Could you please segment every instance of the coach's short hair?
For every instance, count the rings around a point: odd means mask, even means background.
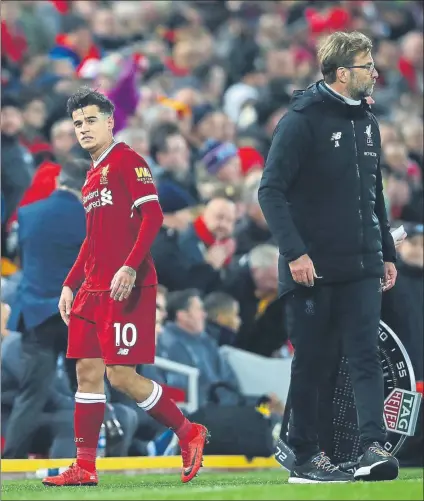
[[[352,32],[334,32],[320,43],[318,51],[318,58],[323,76],[325,81],[330,84],[336,82],[336,72],[339,67],[343,67],[352,66],[356,55],[363,53],[367,53],[371,51],[373,45],[371,39],[362,33],[356,31]]]
[[[80,192],[85,182],[87,173],[90,168],[90,162],[84,159],[80,159],[68,158],[63,164],[60,172],[58,181],[61,186],[69,188]]]
[[[189,309],[191,299],[195,297],[201,297],[201,294],[199,290],[194,288],[186,289],[169,293],[167,298],[168,320],[175,321],[176,317],[178,311],[187,310]]]
[[[106,96],[101,93],[86,86],[83,86],[67,100],[67,113],[72,119],[72,115],[75,110],[80,109],[84,107],[94,105],[98,106],[100,112],[108,115],[112,115],[114,111],[114,105]]]

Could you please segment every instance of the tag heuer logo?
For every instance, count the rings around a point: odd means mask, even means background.
[[[386,428],[390,431],[409,436],[413,436],[414,434],[419,412],[419,407],[421,399],[421,395],[418,393],[398,388],[395,388],[385,400],[384,411],[384,420]]]

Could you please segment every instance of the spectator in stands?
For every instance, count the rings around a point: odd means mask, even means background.
[[[102,56],[100,50],[95,46],[91,32],[90,32],[88,23],[81,17],[75,14],[71,13],[64,17],[62,22],[63,32],[56,37],[56,44],[49,53],[49,57],[53,60],[67,60],[71,62],[76,71],[84,61],[88,59],[98,59]]]
[[[164,323],[167,317],[167,296],[168,292],[167,288],[162,285],[158,285],[157,291],[156,302],[156,323],[155,327],[156,337],[159,336],[163,328]]]
[[[165,286],[169,291],[174,291],[183,289],[189,287],[199,288],[207,293],[221,286],[222,282],[220,274],[220,270],[226,255],[225,249],[215,245],[210,247],[206,252],[204,261],[200,261],[194,264],[187,260],[183,253],[179,244],[179,234],[177,230],[163,225],[152,246],[151,251],[154,260],[159,282]]]
[[[213,122],[216,109],[214,106],[207,102],[193,107],[192,112],[191,130],[190,139],[191,146],[200,149],[205,142],[210,138],[213,131]]]
[[[373,94],[375,105],[373,105],[373,112],[382,111],[384,115],[388,115],[393,102],[400,95],[408,89],[408,83],[399,71],[398,64],[400,53],[400,49],[398,43],[390,40],[381,40],[378,45],[375,60],[379,75],[376,84],[376,88]]]
[[[423,151],[424,147],[424,140],[423,138],[424,134],[423,127],[423,123],[421,119],[416,118],[406,122],[401,126],[401,130],[408,152],[409,158],[416,162],[420,166],[421,170],[421,179],[424,179],[424,155]]]
[[[382,318],[394,331],[398,335],[405,347],[407,352],[411,358],[416,378],[422,381],[424,376],[423,365],[423,356],[424,326],[422,313],[424,298],[424,275],[423,271],[424,251],[423,225],[410,225],[404,225],[408,235],[405,241],[399,246],[398,253],[400,258],[397,263],[398,275],[396,286],[385,294],[383,296]]]
[[[259,244],[268,243],[272,242],[272,237],[264,217],[258,201],[258,190],[260,182],[260,178],[256,178],[252,183],[245,183],[243,191],[243,201],[245,205],[245,216],[238,221],[235,233],[236,243],[236,254],[240,256],[246,254]]]
[[[233,345],[235,341],[237,333],[241,323],[239,313],[240,309],[239,302],[229,295],[223,292],[212,292],[205,297],[204,302],[204,306],[207,317],[206,332],[216,341],[219,346],[226,345]]]
[[[208,139],[202,146],[199,152],[200,163],[206,171],[208,176],[219,181],[230,185],[234,185],[238,183],[242,180],[241,161],[238,154],[238,149],[234,144],[227,142],[223,142],[213,139]]]
[[[67,118],[63,118],[54,123],[51,130],[51,147],[48,143],[34,144],[32,148],[34,152],[42,153],[39,157],[41,162],[36,171],[31,184],[25,192],[19,205],[21,207],[46,198],[51,195],[56,188],[58,177],[61,171],[61,165],[67,161],[71,155],[73,149],[76,145],[76,138],[73,125],[71,120]]]
[[[82,160],[71,160],[64,164],[59,177],[59,188],[47,199],[25,206],[18,211],[19,234],[19,246],[22,259],[22,277],[15,303],[11,305],[12,313],[8,323],[10,329],[22,332],[22,358],[25,369],[21,382],[19,394],[15,400],[6,438],[5,458],[26,458],[31,438],[36,431],[35,427],[38,417],[45,407],[48,394],[45,390],[53,379],[58,356],[60,352],[65,352],[67,343],[67,328],[61,318],[57,307],[63,282],[74,262],[85,237],[85,214],[81,201],[81,189],[84,183],[89,164]],[[70,369],[70,377],[75,379],[75,369],[71,359],[67,359]]]
[[[0,332],[1,340],[9,334],[7,327],[8,320],[10,316],[10,306],[6,303],[1,302],[0,308],[1,307]]]
[[[124,129],[114,136],[116,140],[124,142],[145,159],[151,167],[151,162],[149,162],[150,150],[149,138],[147,133],[144,129],[140,128],[133,127],[129,127]]]
[[[413,31],[406,34],[401,41],[401,46],[402,54],[399,60],[399,70],[408,83],[410,91],[414,93],[423,93],[424,90],[422,74],[423,70],[423,33],[418,31]]]
[[[255,353],[270,357],[286,343],[288,334],[281,329],[282,321],[282,307],[278,297],[278,248],[269,244],[260,244],[254,248],[234,265],[224,285],[224,290],[236,299],[240,305],[241,326],[237,335],[235,346]]]
[[[207,204],[202,214],[195,219],[184,232],[180,232],[179,244],[181,252],[190,267],[203,263],[211,264],[216,270],[223,271],[230,263],[235,250],[235,242],[232,237],[236,219],[236,209],[235,205],[232,201],[222,198],[212,198]],[[215,254],[208,252],[211,248],[217,249]]]
[[[25,191],[28,187],[34,174],[34,170],[33,159],[29,152],[19,141],[19,136],[22,131],[23,125],[23,117],[21,109],[21,104],[18,99],[3,95],[1,103],[1,183],[1,190],[4,197],[5,207],[4,220],[7,222],[17,207]],[[1,231],[5,231],[4,224]],[[6,240],[2,238],[3,243]],[[2,246],[2,254],[4,247]]]
[[[72,149],[77,143],[73,123],[71,119],[68,118],[64,118],[59,120],[52,125],[50,137],[51,135],[52,150],[54,157],[57,163],[62,164],[68,157]]]
[[[25,441],[25,454],[22,449],[22,455],[11,455],[10,451],[13,450],[13,444],[8,441],[16,439],[10,431],[16,424],[16,415],[15,406],[20,396],[21,384],[29,370],[25,363],[29,361],[24,357],[21,332],[11,332],[3,341],[1,347],[1,374],[2,384],[1,403],[2,433],[5,438],[5,449],[3,457],[19,457],[26,458],[28,453],[36,452],[47,455],[52,458],[74,457],[75,453],[75,445],[73,437],[73,413],[74,401],[73,396],[65,395],[61,390],[61,382],[54,368],[50,378],[40,390],[43,394],[42,401],[33,408],[26,409],[25,426],[30,426],[32,432],[28,435],[27,428],[17,429]],[[35,358],[36,353],[32,353]]]
[[[166,324],[160,337],[159,355],[173,361],[200,369],[198,399],[200,407],[206,403],[209,389],[212,383],[225,382],[238,389],[237,378],[229,365],[219,352],[218,344],[205,332],[206,324],[206,314],[199,292],[194,289],[188,289],[171,293],[168,297],[168,317],[170,321]],[[168,385],[184,389],[187,393],[188,385],[186,376],[168,371],[165,376]],[[237,400],[236,395],[223,388],[218,390],[220,402],[224,404],[234,404]]]
[[[191,170],[187,141],[181,133],[177,124],[166,122],[160,124],[150,132],[150,150],[153,161],[159,166],[161,170],[155,181],[156,181],[159,198],[165,216],[164,223],[178,229],[185,229],[193,219],[191,212],[185,209],[199,205],[199,199],[194,174]]]
[[[43,130],[47,116],[47,109],[45,101],[41,94],[33,93],[25,97],[23,105],[23,114],[24,124],[21,135],[21,139],[24,145],[28,147],[32,154],[36,153],[39,146],[48,142],[44,136]]]

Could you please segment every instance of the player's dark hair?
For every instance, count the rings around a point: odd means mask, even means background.
[[[229,312],[232,308],[236,301],[234,297],[226,293],[222,292],[212,292],[205,297],[204,302],[204,307],[207,313],[208,317],[212,320],[216,320],[219,313],[225,312]]]
[[[78,191],[81,191],[82,188],[86,179],[86,175],[90,167],[90,162],[86,160],[82,159],[69,158],[63,163],[59,177],[59,182],[61,186]]]
[[[176,317],[178,311],[186,310],[189,308],[191,299],[195,297],[201,297],[199,290],[193,288],[172,292],[168,295],[167,302],[168,318],[170,321],[174,321]]]
[[[170,122],[164,122],[159,124],[150,131],[150,154],[154,161],[157,162],[157,154],[161,152],[166,152],[167,148],[167,139],[172,136],[182,134],[177,124]]]
[[[99,92],[88,87],[82,87],[68,99],[67,104],[67,114],[72,118],[73,111],[89,106],[94,105],[98,107],[101,113],[112,115],[114,111],[114,105],[106,96]]]

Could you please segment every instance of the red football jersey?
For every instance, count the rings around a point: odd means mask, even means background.
[[[86,212],[87,236],[84,245],[84,288],[91,291],[103,291],[110,290],[113,276],[125,263],[137,240],[142,220],[142,205],[147,202],[159,204],[158,197],[151,172],[145,160],[126,144],[114,142],[92,165],[82,190],[83,205]],[[135,285],[146,286],[157,284],[157,274],[149,251],[138,268]]]

